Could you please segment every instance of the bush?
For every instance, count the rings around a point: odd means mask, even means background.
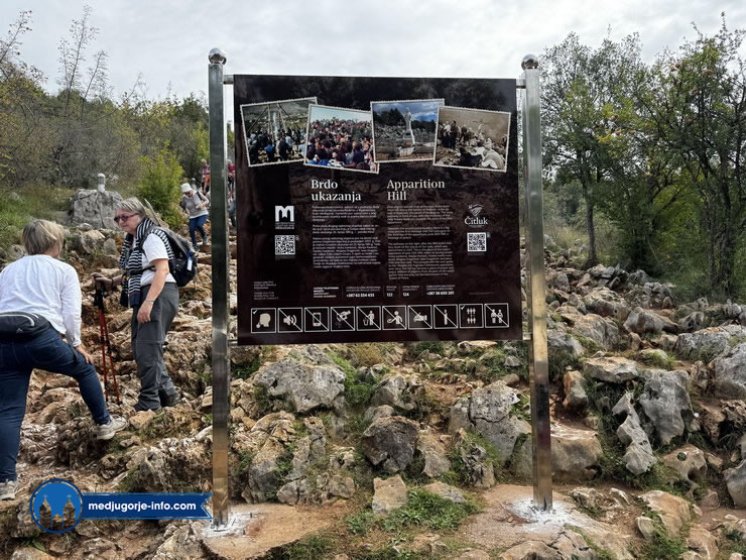
[[[143,156],[141,161],[144,172],[138,192],[138,197],[149,202],[171,229],[177,229],[185,219],[178,206],[180,198],[180,190],[179,186],[183,178],[183,170],[174,154],[167,149],[163,149],[154,157]]]

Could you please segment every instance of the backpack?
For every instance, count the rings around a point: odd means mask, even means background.
[[[166,236],[173,254],[173,258],[169,259],[169,271],[174,278],[178,287],[182,287],[189,283],[196,275],[197,269],[197,259],[190,242],[182,236],[165,227],[152,228],[157,229],[163,232]],[[142,239],[140,246],[140,250],[142,250],[142,244],[147,236]]]

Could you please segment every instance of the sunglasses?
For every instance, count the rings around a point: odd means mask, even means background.
[[[113,217],[114,221],[119,224],[119,223],[123,223],[127,221],[132,217],[135,215],[133,214],[123,214]]]

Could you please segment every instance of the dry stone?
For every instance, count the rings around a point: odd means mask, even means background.
[[[118,225],[113,221],[116,205],[123,199],[119,193],[112,191],[106,191],[101,193],[96,190],[88,190],[80,189],[73,197],[69,217],[72,224],[89,224],[95,228],[100,228],[116,230]]]
[[[254,383],[258,386],[263,387],[272,398],[281,399],[289,403],[293,411],[302,414],[321,408],[334,409],[336,399],[342,395],[344,391],[345,374],[340,368],[334,365],[314,365],[301,363],[291,358],[274,363],[260,369],[255,376]]]
[[[372,423],[365,431],[361,439],[361,443],[364,454],[373,465],[380,466],[387,472],[392,474],[403,470],[412,462],[417,441],[418,427],[416,423],[411,420],[398,416],[381,418]]]
[[[607,357],[590,358],[584,363],[583,373],[585,377],[609,383],[620,384],[638,378],[640,374],[638,366],[633,360],[618,356],[611,356]]]
[[[645,415],[650,421],[662,444],[667,445],[674,437],[681,436],[686,432],[688,422],[693,416],[692,406],[687,387],[688,381],[688,374],[684,371],[649,370],[646,374],[644,389],[638,400]]]
[[[552,444],[551,448],[553,476],[556,480],[566,482],[577,482],[593,478],[599,470],[603,451],[595,431],[578,429],[562,425],[553,425],[552,430]]]
[[[741,343],[736,346],[726,353],[713,361],[714,379],[713,377],[712,385],[715,395],[722,398],[733,399],[742,399],[746,398],[746,343]]]
[[[518,402],[517,391],[509,387],[502,381],[498,381],[485,387],[476,389],[469,395],[462,397],[452,406],[449,424],[449,432],[453,434],[462,429],[479,433],[494,445],[498,453],[502,465],[513,455],[516,442],[521,438],[530,434],[531,430],[528,422],[512,414],[513,406]]]
[[[733,500],[735,506],[741,508],[746,506],[746,460],[742,460],[740,464],[733,468],[727,469],[724,473],[724,478],[726,482],[726,486],[729,494]]]
[[[405,483],[399,475],[397,475],[386,479],[374,478],[374,494],[371,506],[374,513],[381,514],[387,514],[406,505],[407,501],[407,489]]]

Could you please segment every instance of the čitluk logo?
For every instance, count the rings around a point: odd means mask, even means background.
[[[470,204],[468,208],[468,213],[464,220],[465,224],[472,227],[480,227],[488,225],[488,221],[487,217],[481,215],[483,210],[483,205],[474,203],[476,204]]]

